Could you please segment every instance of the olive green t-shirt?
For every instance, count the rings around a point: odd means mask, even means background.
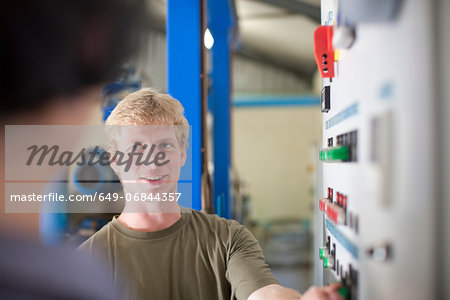
[[[248,230],[237,222],[182,207],[182,217],[171,227],[155,232],[146,232],[136,231],[126,227],[115,218],[81,245],[79,249],[86,250],[104,260],[109,269],[113,281],[123,294],[125,299],[193,299],[197,300],[230,299],[247,299],[255,290],[270,284],[279,283],[273,276],[264,260],[263,254],[258,242]]]

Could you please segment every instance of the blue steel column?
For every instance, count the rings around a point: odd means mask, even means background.
[[[230,74],[231,66],[231,44],[233,36],[233,21],[234,14],[230,6],[230,2],[226,0],[208,0],[208,26],[214,38],[214,44],[211,50],[212,60],[212,68],[210,78],[212,82],[208,95],[210,98],[208,102],[212,104],[211,110],[213,115],[213,139],[214,151],[213,155],[214,165],[213,190],[213,196],[214,206],[218,215],[228,218],[233,217],[233,201],[231,193],[232,189],[231,182],[231,127],[230,123],[231,115],[231,78]]]
[[[190,124],[192,129],[191,134],[192,139],[190,146],[192,153],[192,209],[201,210],[201,171],[202,167],[201,154],[202,129],[201,104],[201,54],[200,50],[201,44],[201,0],[167,0],[167,6],[166,35],[167,41],[168,85],[168,93],[181,102],[185,109],[186,117]]]

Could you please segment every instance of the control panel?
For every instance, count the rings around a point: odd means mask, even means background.
[[[435,24],[432,1],[321,0],[322,22],[314,34],[315,58],[322,79],[321,110],[323,114],[322,144],[318,152],[319,165],[315,209],[315,284],[324,285],[335,282],[342,283],[341,294],[346,299],[359,300],[418,299],[435,299],[436,253],[436,223],[435,170],[434,155],[436,148],[434,137],[435,127],[434,119],[436,107],[434,93],[435,67],[433,59],[435,36],[433,32]]]

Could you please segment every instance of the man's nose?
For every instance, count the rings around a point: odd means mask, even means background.
[[[154,163],[153,159],[152,161],[147,167],[147,168],[152,169],[156,169],[159,167]]]
[[[155,169],[158,168],[158,165],[154,163],[158,153],[158,151],[156,151],[155,147],[148,147],[144,153],[143,158],[142,156],[144,166],[147,168]]]

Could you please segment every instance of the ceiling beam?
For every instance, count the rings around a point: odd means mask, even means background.
[[[316,6],[308,3],[291,0],[254,0],[254,1],[274,6],[287,10],[294,13],[303,15],[307,17],[320,25],[321,19],[321,11],[320,6]]]

